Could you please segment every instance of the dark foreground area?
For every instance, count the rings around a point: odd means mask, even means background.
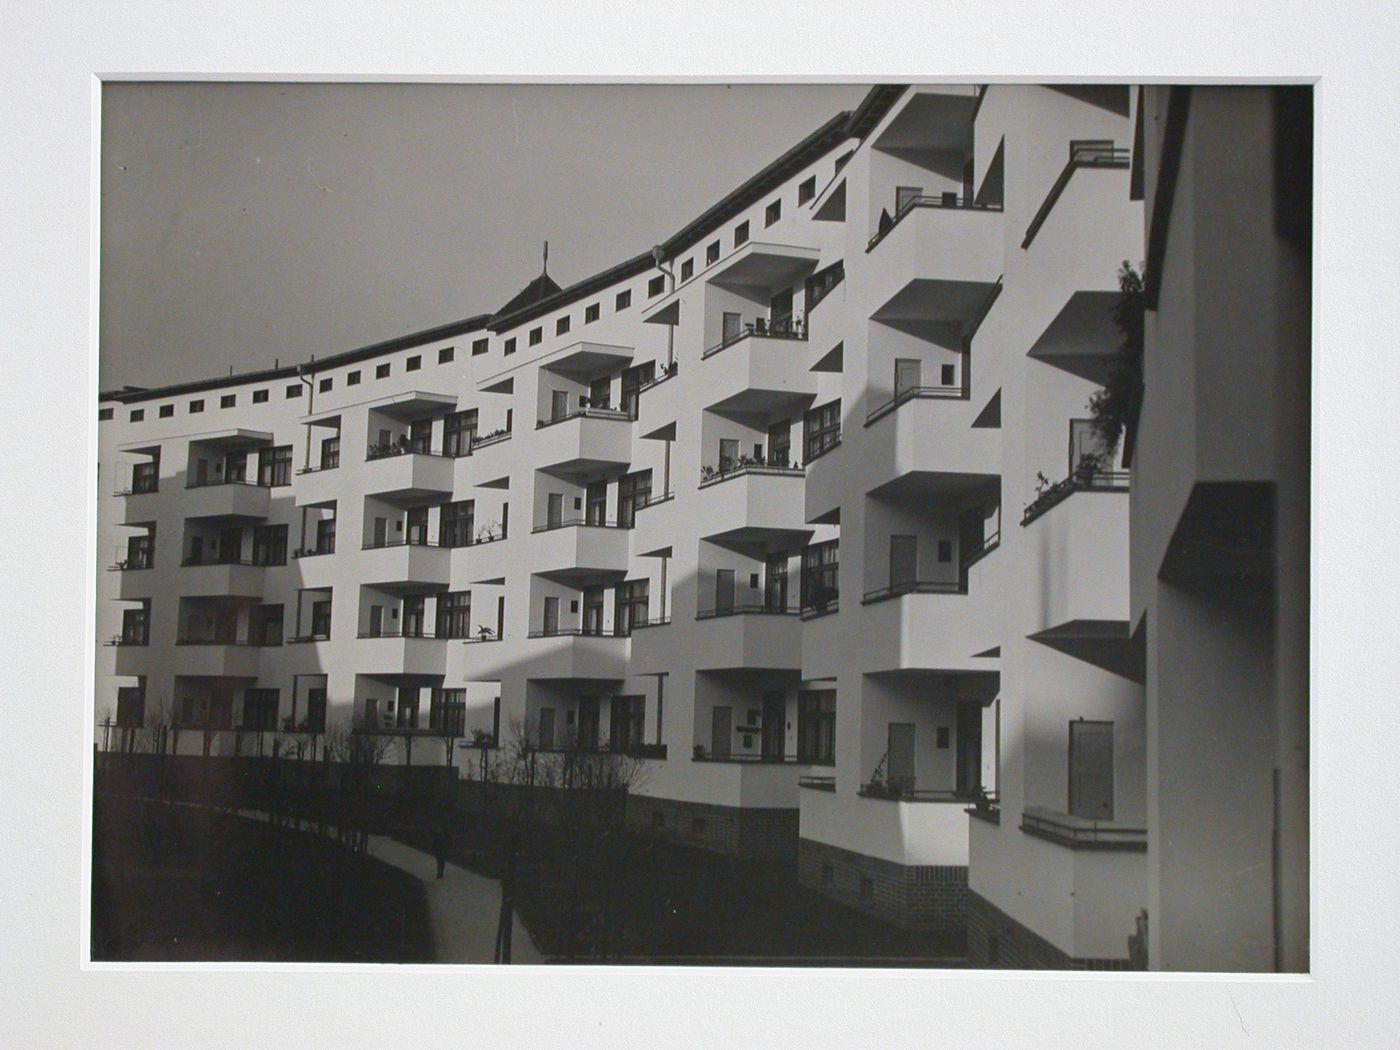
[[[94,961],[239,961],[426,962],[433,958],[423,886],[412,876],[318,836],[203,808],[101,796],[94,803],[93,871],[91,941]]]

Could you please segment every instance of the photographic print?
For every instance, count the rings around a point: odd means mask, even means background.
[[[1310,968],[1309,684],[1313,87],[1278,83],[373,83],[129,81],[102,84],[96,617],[90,957],[95,961],[567,964],[1304,973]]]

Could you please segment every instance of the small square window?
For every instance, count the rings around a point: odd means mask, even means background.
[[[144,409],[137,409],[135,410],[131,410],[129,417],[129,422],[140,422],[144,420]],[[110,414],[111,410],[107,410]]]
[[[236,395],[231,394],[227,395],[222,395],[220,401],[220,408],[223,409],[232,408],[236,406]]]
[[[942,385],[947,386],[951,386],[955,384],[955,366],[950,364],[941,365],[941,372],[940,376]]]
[[[734,245],[737,247],[747,242],[749,238],[749,223],[746,221],[736,227],[734,233]]]
[[[813,199],[816,194],[816,176],[811,176],[800,184],[798,190],[798,201],[799,205],[804,204]]]
[[[328,377],[320,380],[318,387],[318,391],[324,393],[331,391],[333,388],[333,378]]]
[[[952,542],[949,540],[939,540],[937,544],[937,559],[939,563],[949,563],[952,559]]]
[[[577,613],[579,604],[577,600],[570,600],[570,613]]]
[[[585,312],[585,323],[591,323],[598,320],[600,316],[600,304],[595,303],[586,307]]]
[[[389,377],[391,371],[391,367],[390,363],[384,363],[376,366],[375,377],[376,379],[380,379]]]
[[[648,285],[648,297],[655,297],[664,293],[665,289],[665,276],[659,275],[649,280]]]
[[[303,389],[302,384],[298,383],[294,384],[289,384],[285,389],[285,399],[292,399],[301,397]]]
[[[361,372],[357,370],[347,373],[346,382],[348,386],[358,385],[361,381]]]
[[[439,364],[451,363],[454,359],[455,354],[453,347],[439,348],[437,358]]]
[[[770,226],[777,222],[781,217],[781,198],[770,203],[765,210],[765,226]]]
[[[543,338],[542,331],[542,327],[536,327],[529,332],[528,341],[530,346],[534,346],[540,344]]]
[[[415,355],[408,358],[405,367],[406,371],[416,371],[421,369],[422,361],[421,355]]]
[[[718,261],[720,253],[721,246],[719,241],[715,241],[708,246],[706,250],[706,266],[711,265]]]
[[[680,271],[680,278],[683,282],[690,279],[693,275],[694,271],[694,259],[683,260]]]
[[[562,335],[568,333],[570,329],[570,322],[571,320],[569,316],[564,316],[557,319],[556,324],[556,335]]]
[[[489,337],[475,339],[471,345],[471,352],[472,356],[480,356],[489,352]],[[451,348],[448,347],[446,361],[452,360]]]
[[[159,407],[158,414],[159,418],[168,418],[173,417],[175,409],[174,404],[168,404]]]
[[[505,357],[513,354],[516,352],[516,338],[510,338],[505,341],[503,351]]]
[[[253,391],[252,398],[253,403],[264,403],[268,402],[269,392],[266,388]]]
[[[113,408],[100,408],[98,416],[99,421],[107,421],[112,420],[114,412]]]
[[[617,293],[615,301],[615,311],[621,311],[628,309],[631,304],[631,289]]]
[[[189,406],[188,411],[192,414],[204,412],[204,403],[203,399],[196,399],[189,402]]]

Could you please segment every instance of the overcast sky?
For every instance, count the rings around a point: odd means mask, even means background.
[[[549,240],[549,273],[564,286],[641,252],[670,235],[837,112],[855,107],[868,89],[863,85],[459,85],[108,83],[103,92],[100,386],[161,385],[326,355],[498,308],[540,271],[542,241]]]

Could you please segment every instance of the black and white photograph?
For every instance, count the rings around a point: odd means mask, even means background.
[[[1289,1022],[1349,960],[1337,936],[1353,854],[1389,854],[1390,829],[1369,848],[1339,829],[1384,819],[1393,791],[1357,779],[1382,751],[1380,736],[1342,756],[1319,720],[1383,718],[1318,661],[1343,577],[1328,562],[1341,505],[1322,498],[1321,448],[1361,469],[1364,428],[1321,413],[1324,299],[1353,278],[1319,268],[1339,185],[1322,175],[1329,86],[1295,60],[1225,76],[1090,68],[927,63],[898,75],[558,73],[375,72],[122,62],[91,70],[66,178],[90,185],[70,236],[85,240],[89,345],[72,345],[75,454],[88,482],[52,490],[86,525],[63,572],[70,624],[40,616],[82,687],[41,747],[81,773],[63,828],[67,994],[143,979],[160,999],[187,981],[341,994],[352,1001],[315,1045],[361,1014],[390,1034],[395,1010],[449,1038],[570,1046],[569,1028],[530,1029],[530,1013],[572,1000],[588,1039],[791,1044],[799,1002],[851,998],[878,1021],[843,1020],[795,1045],[925,1045],[941,1012],[992,1045],[1072,1045],[1078,1009],[1115,1045],[1327,1045],[1324,1025]],[[63,1040],[26,1015],[24,1045],[91,1045],[95,999]],[[1388,612],[1331,642],[1388,651]],[[1059,1002],[1055,1042],[1037,1042],[1032,1002]],[[42,533],[29,534],[20,572],[45,571]],[[159,1038],[182,1046],[189,1002]],[[282,1043],[297,1015],[269,1006]],[[238,1040],[220,1019],[208,1045]],[[1369,1042],[1339,1025],[1337,1046]]]

